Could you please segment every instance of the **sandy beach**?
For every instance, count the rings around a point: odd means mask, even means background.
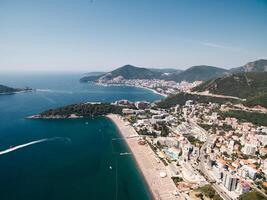
[[[141,86],[133,86],[131,87],[135,87],[148,90],[152,92],[161,96],[166,97],[164,98],[168,97],[168,95],[160,93],[157,91],[153,89]],[[131,86],[130,84],[129,86]]]
[[[165,97],[165,98],[169,96],[165,94],[163,94],[159,92],[154,89],[146,87],[133,85],[125,84],[106,84],[96,83],[97,85],[106,86],[104,87],[113,86],[123,86],[134,87],[143,89],[148,90],[152,92],[161,96]]]
[[[137,134],[133,127],[129,125],[125,122],[123,120],[119,115],[110,114],[106,116],[115,123],[122,136],[125,140],[134,157],[135,161],[145,180],[147,184],[154,199],[166,200],[170,200],[181,199],[181,197],[175,195],[177,189],[175,185],[170,176],[168,171],[163,163],[157,159],[154,153],[148,145],[138,145],[138,137],[136,137]],[[160,172],[164,172],[168,175],[163,178],[160,177]]]

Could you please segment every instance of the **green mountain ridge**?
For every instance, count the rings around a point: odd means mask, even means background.
[[[196,87],[192,90],[199,92],[205,91],[209,91],[210,93],[231,96],[235,96],[241,98],[248,99],[244,104],[251,106],[259,105],[267,107],[267,72],[263,72],[259,73],[255,72],[246,72],[242,73],[234,74],[207,81]]]
[[[174,74],[169,76],[168,80],[173,80],[177,82],[186,81],[191,82],[199,80],[203,80],[202,81],[221,76],[228,74],[228,70],[222,68],[204,65],[200,65],[198,66],[193,66],[186,70],[178,74]]]
[[[172,95],[169,96],[158,103],[158,106],[162,108],[169,108],[178,104],[184,105],[187,100],[192,100],[197,102],[204,103],[212,102],[220,104],[230,102],[235,104],[237,103],[241,103],[247,106],[252,107],[259,105],[260,106],[267,108],[267,72],[245,72],[243,73],[233,74],[221,77],[206,81],[193,89],[192,91],[198,92],[209,91],[210,93],[228,96],[233,96],[241,98],[247,101],[243,101],[235,99],[223,98],[211,96],[207,96],[195,94],[184,93],[182,92],[178,94]]]
[[[210,102],[222,104],[226,102],[228,102],[237,103],[238,101],[234,99],[230,99],[224,98],[214,97],[201,95],[191,94],[182,92],[177,94],[168,96],[168,97],[162,100],[157,103],[157,106],[164,109],[172,107],[178,104],[181,105],[183,105],[187,102],[185,101],[192,100],[201,103],[208,103]]]
[[[198,86],[193,89],[193,91],[197,91],[200,92],[208,90],[210,92],[214,94],[219,94],[223,95],[236,96],[242,98],[246,98],[250,96],[254,96],[260,93],[264,93],[267,92],[267,72],[258,73],[254,72],[246,72],[244,73],[234,74],[232,75],[221,77],[211,80],[205,82]]]
[[[146,68],[131,66],[133,65],[125,65],[110,72],[104,75],[104,78],[107,79],[111,79],[119,76],[123,76],[126,79],[149,79],[160,78],[162,74],[161,72],[155,71]]]
[[[251,62],[248,63],[243,66],[235,68],[230,69],[231,74],[232,73],[249,72],[267,72],[267,60],[263,59],[261,59]]]

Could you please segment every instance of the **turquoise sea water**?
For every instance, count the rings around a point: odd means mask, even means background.
[[[155,101],[162,97],[144,89],[129,87],[104,87],[91,84],[83,84],[78,81],[81,75],[59,74],[0,74],[0,83],[16,87],[27,86],[38,89],[38,92],[23,93],[12,95],[0,95],[0,151],[19,145],[46,138],[55,138],[50,140],[35,144],[4,154],[0,155],[0,200],[41,200],[45,199],[56,200],[84,199],[97,200],[128,200],[142,200],[151,199],[144,182],[137,169],[131,156],[120,156],[119,153],[128,151],[124,143],[120,140],[111,140],[115,138],[120,137],[113,123],[103,117],[92,119],[54,120],[26,120],[25,117],[47,109],[73,103],[92,101],[112,102],[119,99]]]

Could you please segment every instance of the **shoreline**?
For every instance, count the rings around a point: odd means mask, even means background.
[[[133,159],[137,167],[137,169],[141,175],[150,194],[153,200],[156,200],[157,199],[152,190],[143,172],[140,167],[140,166],[137,161],[137,159],[135,155],[129,145],[126,141],[125,137],[122,133],[118,125],[114,120],[112,116],[108,115],[106,117],[113,122],[113,123],[116,127],[119,134],[119,135],[125,139],[125,144],[128,150],[132,153],[133,157]]]
[[[127,142],[125,142],[123,143],[127,146],[126,147],[133,156],[134,157],[132,157],[139,173],[140,173],[149,193],[153,200],[156,200],[157,199],[154,195],[144,174],[140,167],[140,166],[137,161],[136,157]],[[114,124],[120,136],[124,138],[125,139],[118,126],[108,115],[104,117],[108,118],[113,124]]]
[[[134,160],[138,169],[143,177],[153,199],[169,200],[171,199],[175,200],[176,199],[180,199],[180,197],[175,195],[178,191],[168,171],[165,166],[160,160],[156,159],[154,153],[148,145],[139,145],[138,142],[139,137],[132,137],[137,135],[137,134],[133,127],[126,125],[124,121],[119,117],[121,116],[113,114],[109,114],[105,116],[114,123],[118,130],[120,135],[124,138],[125,143],[133,155]],[[160,172],[165,172],[167,175],[167,177],[161,178],[160,176]]]
[[[163,97],[166,98],[168,97],[168,95],[160,93],[153,89],[141,86],[136,86],[126,85],[129,86],[143,89],[148,90]]]
[[[165,98],[169,96],[168,95],[160,93],[155,90],[154,89],[141,86],[132,85],[126,84],[109,84],[95,83],[96,85],[105,86],[103,87],[114,86],[123,86],[132,87],[139,88],[151,91],[152,92],[155,94],[159,95]]]

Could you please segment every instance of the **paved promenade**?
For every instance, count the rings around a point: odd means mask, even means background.
[[[130,137],[137,134],[132,126],[128,125],[122,120],[120,116],[112,114],[106,116],[113,121],[117,126],[120,132],[124,138],[129,147],[132,152],[137,164],[145,179],[155,199],[160,200],[171,200],[182,199],[181,196],[175,196],[174,194],[177,190],[175,185],[172,180],[165,166],[162,162],[157,159],[154,153],[148,145],[138,145],[138,137]],[[160,177],[160,172],[165,172],[167,175],[167,177],[163,178]]]

